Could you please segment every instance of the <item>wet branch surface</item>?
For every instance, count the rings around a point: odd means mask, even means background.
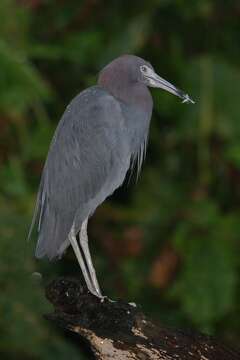
[[[96,359],[119,359],[123,360],[136,359],[143,360],[152,359],[173,360],[171,359],[186,360],[231,360],[240,359],[240,352],[229,348],[211,337],[197,333],[169,329],[155,324],[143,314],[139,307],[123,301],[119,301],[113,302],[107,299],[102,301],[88,292],[86,288],[79,280],[66,278],[60,278],[51,282],[46,288],[46,297],[54,305],[54,312],[44,316],[49,320],[64,329],[70,331],[78,335],[80,344],[83,338],[90,346],[90,348]]]

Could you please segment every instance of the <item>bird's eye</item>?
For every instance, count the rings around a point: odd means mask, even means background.
[[[140,67],[141,71],[145,73],[147,72],[147,67],[143,65],[143,66]]]

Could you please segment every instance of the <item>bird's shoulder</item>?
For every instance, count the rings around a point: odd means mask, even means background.
[[[68,145],[77,141],[82,143],[83,147],[85,142],[90,142],[86,139],[94,138],[100,135],[110,137],[112,133],[120,135],[125,129],[125,122],[120,103],[109,93],[99,86],[93,86],[81,92],[76,96],[72,100],[67,107],[60,120],[55,132],[50,148],[50,154],[57,145],[63,146],[67,143]]]
[[[111,94],[101,87],[99,86],[92,86],[81,92],[76,96],[72,100],[67,107],[64,113],[63,117],[73,117],[71,118],[77,117],[81,121],[87,120],[90,121],[98,121],[102,117],[106,118],[102,120],[109,120],[114,121],[115,118],[122,115],[121,106],[118,100],[114,98]]]

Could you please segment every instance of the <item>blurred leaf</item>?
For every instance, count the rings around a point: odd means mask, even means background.
[[[150,19],[148,14],[144,14],[144,16],[139,16],[137,17],[124,27],[122,25],[121,31],[116,35],[112,37],[111,41],[105,48],[103,53],[101,57],[101,61],[100,62],[102,66],[116,57],[124,53],[134,53],[140,50],[144,45],[148,35],[150,25],[149,23]]]
[[[204,330],[211,330],[212,324],[228,313],[234,304],[235,290],[237,282],[237,266],[236,250],[235,246],[239,229],[238,220],[238,216],[232,216],[223,218],[214,208],[213,204],[203,203],[200,206],[189,209],[190,218],[187,223],[183,223],[176,231],[174,243],[182,255],[183,261],[182,269],[172,293],[179,298],[183,311],[191,317],[194,322]],[[198,211],[205,211],[204,218]]]
[[[54,131],[53,125],[47,122],[43,121],[32,130],[28,137],[23,150],[23,156],[25,161],[42,159],[43,156],[46,156],[48,149],[49,148]]]
[[[0,66],[1,70],[0,79],[0,110],[9,114],[18,114],[26,110],[30,106],[31,106],[41,98],[48,97],[50,93],[50,89],[40,76],[37,71],[26,59],[21,53],[21,55],[9,47],[4,42],[0,40]]]
[[[22,198],[27,195],[28,191],[23,167],[19,159],[17,158],[13,158],[11,159],[10,159],[8,164],[3,167],[0,173],[1,188],[4,193],[13,197],[18,198]]]

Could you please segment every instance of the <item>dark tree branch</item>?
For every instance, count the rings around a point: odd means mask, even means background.
[[[139,308],[135,306],[122,301],[112,302],[107,299],[100,300],[88,292],[85,287],[78,280],[62,278],[53,281],[46,287],[46,295],[49,301],[53,304],[55,309],[54,313],[47,315],[47,319],[53,321],[58,325],[73,332],[88,341],[96,359],[118,359],[125,360],[136,359],[143,360],[147,359],[176,360],[235,360],[240,359],[240,352],[229,348],[218,342],[209,336],[176,330],[172,330],[156,325],[143,314]]]

